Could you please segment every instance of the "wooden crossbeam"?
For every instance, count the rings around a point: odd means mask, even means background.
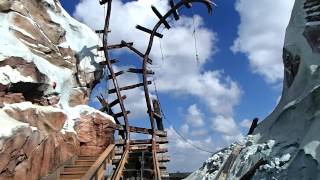
[[[111,45],[107,46],[107,49],[110,50],[115,49],[119,49],[124,47],[128,47],[126,46],[131,45],[132,47],[133,43],[132,42],[128,42],[130,43],[124,44],[123,43]],[[104,47],[100,47],[99,46],[98,51],[103,51],[104,49]]]
[[[144,58],[144,54],[140,52],[140,51],[133,47],[133,45],[131,45],[122,40],[121,43],[122,43],[126,44],[127,48],[128,48],[142,58]],[[150,64],[152,64],[152,60],[149,58],[148,57],[147,62]]]
[[[145,84],[143,83],[139,83],[137,84],[123,87],[119,89],[121,91],[128,90],[143,86]],[[108,92],[109,94],[116,93],[116,89],[112,89],[108,90]],[[150,81],[148,81],[147,84],[152,84],[152,82]]]
[[[112,107],[119,103],[120,101],[121,100],[117,99],[115,100],[110,103],[109,102],[109,107]],[[125,95],[121,97],[122,99],[123,100],[124,100],[128,97]]]
[[[115,59],[111,59],[109,60],[111,64],[113,64],[119,62],[119,60]],[[107,61],[103,61],[98,63],[100,64],[98,65],[105,66],[107,65]]]
[[[124,113],[122,112],[118,112],[120,113],[113,114],[113,117],[118,118],[124,116]],[[131,111],[126,111],[126,114],[129,114],[130,112]]]
[[[99,34],[103,34],[104,32],[104,30],[95,30],[95,33]],[[109,33],[112,31],[107,31]]]
[[[176,9],[173,13],[174,18],[176,21],[179,20],[179,16],[177,11]],[[173,0],[170,0],[169,3],[171,8],[174,8],[175,5]]]
[[[130,145],[141,145],[150,144],[148,145],[152,144],[152,139],[143,139],[139,140],[132,140],[128,141],[130,142]],[[160,138],[156,140],[156,143],[159,144],[166,144],[168,143],[168,139],[165,137],[161,138]],[[116,143],[116,146],[122,146],[126,143],[125,142],[124,140],[118,140],[120,141]]]
[[[151,6],[152,10],[161,21],[162,19],[162,22],[167,29],[170,29],[171,27],[168,22],[164,19],[163,18],[163,17],[159,11],[157,10],[155,6]]]
[[[130,68],[126,71],[128,72],[133,73],[138,73],[143,74],[143,69]],[[146,73],[152,75],[156,74],[151,70],[147,70]]]
[[[124,74],[124,71],[121,71],[114,73],[116,77],[120,75]],[[112,75],[108,75],[108,80],[111,80],[113,78]]]
[[[146,28],[139,25],[138,25],[135,27],[139,30],[143,31],[147,33],[152,34],[152,30]],[[159,33],[155,32],[155,34],[154,35],[160,38],[163,38],[163,35]]]
[[[129,126],[129,130],[130,132],[139,133],[146,134],[150,134],[154,133],[152,131],[152,129],[144,128],[139,127]],[[167,137],[167,132],[163,130],[155,130],[155,135],[156,135],[160,137]],[[124,130],[124,126],[120,125],[116,126],[115,128],[118,130]]]
[[[103,5],[109,2],[109,0],[99,0],[100,5]]]

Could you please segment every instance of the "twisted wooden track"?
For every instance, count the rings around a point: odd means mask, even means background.
[[[159,159],[157,154],[167,152],[167,150],[160,145],[168,142],[166,138],[166,133],[163,128],[161,112],[159,102],[155,99],[151,100],[148,87],[152,82],[147,80],[149,76],[155,74],[148,68],[148,64],[152,64],[152,61],[149,56],[152,48],[155,36],[159,38],[163,38],[163,35],[157,32],[161,25],[164,25],[167,29],[171,29],[168,20],[172,15],[175,20],[179,20],[178,9],[184,6],[191,9],[191,3],[201,3],[206,5],[209,13],[212,11],[211,1],[207,0],[183,0],[175,4],[173,0],[169,2],[171,9],[162,16],[154,5],[151,8],[159,20],[155,25],[152,30],[138,25],[136,27],[137,29],[149,34],[150,35],[147,50],[143,53],[133,47],[133,43],[129,43],[122,40],[120,44],[112,45],[108,44],[108,36],[111,31],[109,28],[110,19],[112,10],[112,0],[100,0],[101,5],[107,4],[107,12],[105,20],[105,25],[103,30],[98,30],[95,32],[103,34],[103,47],[99,48],[104,54],[106,61],[100,64],[106,66],[109,72],[108,79],[112,82],[114,89],[109,89],[107,93],[111,94],[115,93],[117,98],[110,103],[101,96],[97,97],[102,105],[101,111],[104,111],[111,115],[115,118],[117,125],[114,129],[118,130],[121,141],[115,145],[122,148],[115,155],[121,156],[120,160],[114,159],[114,164],[116,167],[111,175],[111,179],[124,179],[131,178],[133,169],[129,169],[132,165],[132,163],[140,163],[136,170],[141,172],[139,177],[135,175],[135,178],[146,179],[154,179],[158,180],[166,178],[160,169],[160,161],[161,163],[161,169],[166,169],[163,163],[168,161],[168,158]],[[141,74],[143,82],[138,84],[122,87],[119,86],[117,77],[125,73],[124,71],[115,72],[112,65],[119,60],[109,58],[109,51],[120,48],[127,48],[131,51],[139,56],[142,60],[141,69],[130,68],[126,72]],[[143,86],[147,108],[151,129],[130,126],[128,116],[129,111],[126,110],[124,103],[126,96],[123,96],[121,92],[127,90]],[[143,140],[131,140],[130,136],[130,132],[148,134],[152,135],[151,139]],[[119,113],[114,113],[112,109],[115,105],[119,105],[121,110]],[[124,124],[123,124],[118,120],[122,116]],[[148,161],[143,160],[143,158],[148,159],[152,162],[148,164]],[[157,129],[155,126],[155,120],[157,125]],[[151,173],[147,173],[150,169]]]

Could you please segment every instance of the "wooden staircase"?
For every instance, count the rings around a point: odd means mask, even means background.
[[[114,151],[115,145],[111,143],[106,149],[100,156],[79,156],[78,158],[73,165],[65,165],[60,173],[60,180],[81,180],[100,179],[104,179],[104,175],[106,168],[107,165],[110,164],[114,155]]]

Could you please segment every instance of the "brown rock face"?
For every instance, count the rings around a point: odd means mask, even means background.
[[[93,115],[85,115],[81,116],[80,120],[76,122],[75,127],[78,136],[78,140],[79,140],[81,145],[80,148],[80,153],[81,155],[90,156],[94,156],[102,153],[109,144],[114,143],[114,135],[113,137],[114,132],[112,129],[108,128],[112,122],[101,115],[97,113]]]
[[[65,114],[61,112],[47,111],[43,109],[29,108],[24,110],[20,110],[17,108],[5,108],[9,115],[17,120],[28,123],[38,129],[36,130],[32,130],[28,127],[19,130],[10,137],[6,138],[0,137],[0,179],[32,180],[36,180],[49,174],[62,165],[66,161],[74,156],[79,154],[80,150],[80,144],[77,139],[76,134],[68,132],[64,134],[60,132],[66,118]]]

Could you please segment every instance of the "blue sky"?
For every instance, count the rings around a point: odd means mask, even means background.
[[[193,14],[184,8],[180,13],[185,16],[183,22],[174,25],[175,31],[169,31],[167,35],[175,34],[177,36],[195,27],[200,57],[205,57],[198,67],[191,68],[189,74],[184,75],[182,71],[176,80],[172,80],[173,84],[179,83],[179,78],[193,78],[192,75],[197,76],[195,84],[190,83],[190,87],[199,85],[201,92],[208,92],[208,94],[194,93],[185,84],[172,88],[164,84],[172,82],[164,74],[173,74],[180,68],[169,70],[155,69],[159,74],[160,98],[165,114],[172,124],[165,123],[171,136],[169,148],[172,161],[169,164],[169,171],[193,171],[200,167],[203,161],[208,158],[210,154],[198,151],[182,140],[172,129],[176,129],[193,143],[200,147],[211,151],[215,151],[233,141],[239,138],[239,134],[246,134],[248,127],[248,121],[256,117],[263,119],[270,113],[275,106],[282,90],[282,65],[281,54],[285,28],[289,20],[293,0],[284,0],[280,2],[273,0],[262,0],[258,2],[254,0],[217,0],[212,16],[208,15],[203,6],[195,5],[192,12],[199,16],[192,18]],[[103,16],[103,7],[98,5],[98,0],[85,0],[81,1],[73,0],[61,0],[63,7],[77,19],[94,29],[104,22],[99,17]],[[114,10],[125,11],[131,4],[136,9],[149,8],[128,1],[122,2],[118,0]],[[139,112],[144,104],[138,99],[131,99],[128,106]],[[119,20],[115,16],[114,20],[115,24],[111,26],[115,29],[130,25],[129,20]],[[142,121],[146,116],[132,115],[133,124],[147,126],[147,121]],[[169,48],[170,38],[163,40],[165,54],[174,54],[173,57],[181,57],[178,53],[171,52]],[[120,51],[111,55],[127,59],[137,58],[125,51]],[[154,21],[145,18],[147,15],[136,13],[139,20],[149,24]],[[154,4],[166,9],[166,1],[152,0]],[[189,62],[188,66],[197,66],[196,60],[191,53]],[[181,43],[187,43],[194,47],[194,40],[192,38]],[[154,56],[161,66],[161,60],[156,52]],[[192,20],[201,25],[189,26]],[[131,63],[122,62],[119,69]],[[182,52],[194,51],[194,48],[182,50]],[[160,48],[155,45],[153,50],[159,52]],[[115,42],[124,36],[112,38]],[[131,12],[115,12],[124,15]],[[130,36],[129,31],[121,33]],[[124,84],[128,83],[128,79],[124,78]],[[168,56],[165,61],[173,60]],[[218,94],[214,90],[223,90]],[[139,80],[135,77],[131,77],[134,81]],[[121,36],[120,32],[113,36]],[[205,83],[206,79],[213,83]],[[102,91],[105,84],[98,90]],[[209,104],[214,101],[219,103]],[[274,3],[278,3],[276,8]],[[139,2],[146,3],[142,0]]]

